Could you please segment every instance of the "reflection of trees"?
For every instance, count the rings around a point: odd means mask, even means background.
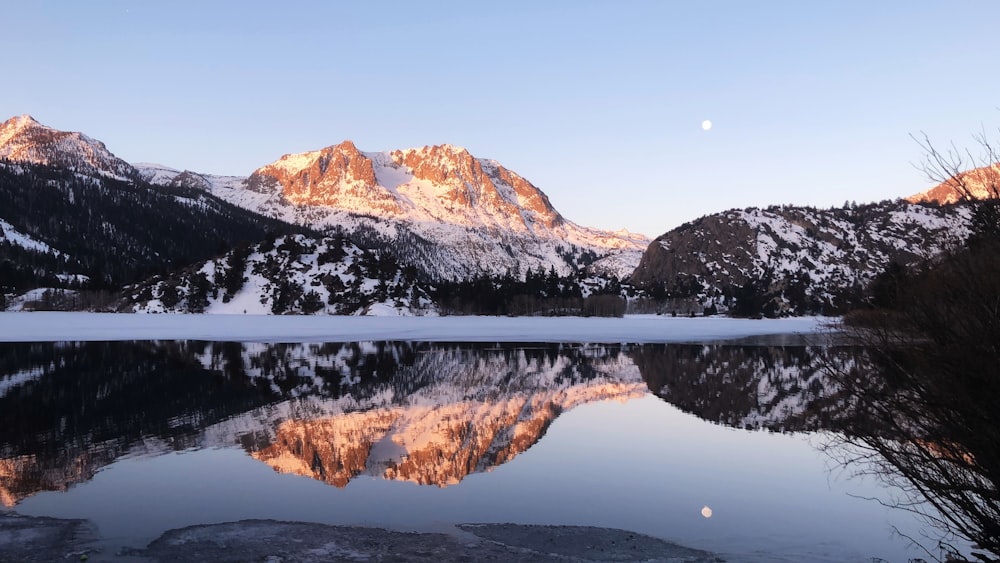
[[[970,541],[1000,559],[1000,177],[996,163],[1000,155],[983,135],[977,138],[984,151],[983,168],[967,173],[963,155],[953,151],[943,155],[925,140],[928,176],[942,182],[941,189],[950,190],[971,209],[971,234],[964,247],[951,250],[930,263],[908,268],[894,267],[874,281],[872,308],[849,315],[844,321],[858,342],[873,349],[872,362],[850,370],[834,370],[834,378],[851,401],[846,441],[856,449],[858,461],[881,478],[900,487],[906,496],[895,504],[924,515],[931,523]],[[973,554],[982,559],[990,559],[985,553]]]
[[[91,477],[98,469],[138,448],[157,447],[166,451],[194,446],[193,435],[207,424],[275,399],[269,391],[245,379],[203,369],[196,356],[204,349],[205,343],[167,342],[114,343],[92,342],[84,343],[20,343],[0,345],[0,383],[3,391],[0,395],[0,492],[6,505],[40,490],[58,489]]]
[[[630,354],[651,391],[681,409],[713,422],[739,428],[785,431],[800,431],[835,428],[838,411],[835,397],[831,397],[824,367],[829,363],[839,365],[852,361],[858,352],[854,349],[792,346],[694,345],[647,345],[631,349]]]
[[[28,381],[8,389],[0,398],[0,455],[57,453],[69,445],[85,448],[89,444],[113,441],[125,443],[153,435],[166,439],[186,434],[192,426],[206,420],[215,420],[261,403],[269,392],[256,388],[251,382],[205,370],[195,357],[203,343],[167,342],[117,343],[88,342],[84,343],[52,343],[6,344],[2,346],[2,374],[25,373]]]
[[[961,252],[946,259],[939,267],[904,280],[897,296],[886,307],[857,314],[849,320],[858,340],[873,347],[873,362],[834,374],[844,393],[852,399],[846,441],[860,453],[855,461],[904,490],[906,497],[896,504],[921,513],[934,524],[971,541],[996,555],[1000,555],[1000,370],[1000,252],[987,257],[974,250]]]

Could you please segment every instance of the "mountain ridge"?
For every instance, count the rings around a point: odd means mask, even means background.
[[[28,116],[19,116],[4,122],[0,159],[64,167],[86,175],[143,181],[170,187],[199,189],[247,210],[304,227],[352,234],[359,242],[396,248],[402,259],[419,268],[424,277],[454,280],[555,267],[561,276],[587,268],[621,277],[628,276],[651,239],[642,234],[582,227],[563,217],[540,189],[495,161],[475,157],[462,147],[448,144],[379,152],[362,152],[349,140],[314,151],[287,154],[244,177],[213,175],[148,163],[132,165],[117,158],[103,144],[80,133],[67,133],[42,125]]]
[[[86,175],[95,175],[124,180],[137,178],[137,171],[133,166],[111,153],[103,143],[82,133],[61,131],[41,124],[27,113],[10,118],[0,124],[0,158],[13,162],[22,162],[67,168]]]
[[[794,206],[733,209],[700,218],[662,234],[649,246],[630,280],[639,286],[657,290],[668,296],[696,300],[702,307],[733,311],[749,306],[745,315],[838,314],[862,301],[865,286],[894,261],[905,266],[929,258],[961,242],[970,234],[971,209],[964,206],[938,206],[897,200],[840,208],[822,209]]]

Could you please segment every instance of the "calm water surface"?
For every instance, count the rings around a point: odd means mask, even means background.
[[[408,530],[442,530],[457,522],[504,522],[593,525],[627,529],[726,554],[730,560],[789,561],[904,560],[922,555],[892,531],[918,536],[920,522],[861,497],[887,497],[891,492],[831,469],[832,461],[820,450],[837,429],[837,412],[818,365],[825,361],[849,361],[854,351],[845,348],[732,344],[637,345],[461,344],[398,342],[295,344],[145,342],[0,344],[0,502],[23,514],[91,519],[112,545],[141,546],[170,528],[248,518],[266,518],[377,526]]]

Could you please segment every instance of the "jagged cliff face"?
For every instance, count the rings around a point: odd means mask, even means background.
[[[414,220],[453,224],[468,227],[500,228],[532,234],[536,224],[549,230],[563,223],[562,217],[553,209],[546,196],[530,183],[494,162],[475,158],[464,148],[445,145],[380,153],[361,153],[350,140],[318,151],[284,156],[276,162],[256,170],[246,181],[247,189],[260,193],[280,191],[281,196],[294,205],[331,208],[341,211]]]
[[[402,151],[393,151],[389,155],[398,170],[410,173],[415,180],[428,183],[422,186],[413,181],[400,185],[401,192],[415,201],[421,201],[423,208],[432,209],[437,204],[452,209],[459,209],[467,222],[475,221],[475,214],[485,215],[481,221],[532,233],[537,225],[548,230],[563,224],[564,220],[552,206],[546,195],[528,181],[493,161],[474,158],[466,149],[449,145],[440,145]]]
[[[120,179],[132,179],[137,177],[137,172],[131,165],[113,155],[104,144],[81,133],[59,131],[41,124],[28,115],[21,115],[9,119],[0,125],[0,158],[14,162],[26,162],[70,169],[84,175],[93,176],[102,176]]]
[[[541,190],[495,161],[473,157],[465,148],[447,145],[373,153],[359,151],[349,140],[321,150],[286,156],[257,170],[239,186],[231,182],[212,185],[213,193],[237,205],[294,223],[354,232],[392,248],[399,257],[433,279],[463,279],[485,273],[495,275],[554,267],[562,275],[589,265],[597,273],[625,277],[633,271],[649,239],[626,231],[610,232],[578,226],[562,217]]]
[[[316,151],[293,155],[286,155],[274,163],[258,169],[246,181],[247,189],[262,193],[279,189],[282,196],[294,205],[305,206],[325,206],[351,210],[361,210],[382,215],[397,216],[403,214],[403,209],[391,192],[377,182],[372,161],[358,150],[351,141],[345,142]]]
[[[630,280],[641,285],[665,284],[675,295],[694,298],[705,304],[728,305],[741,287],[750,282],[757,295],[769,295],[779,301],[778,307],[796,313],[835,313],[847,294],[858,291],[893,261],[904,264],[933,256],[965,239],[969,233],[970,214],[968,208],[926,206],[897,201],[828,210],[789,206],[732,210],[704,217],[681,226],[659,237],[649,245]]]
[[[956,203],[965,199],[966,191],[975,199],[990,199],[1000,197],[1000,162],[989,166],[981,167],[959,174],[924,192],[911,196],[906,200],[912,203],[933,202],[944,204]]]

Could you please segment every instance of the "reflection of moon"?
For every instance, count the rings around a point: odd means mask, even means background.
[[[712,126],[712,122],[709,120],[704,120],[701,125],[702,129],[706,131],[710,130]]]
[[[706,505],[701,509],[701,513],[704,518],[711,518],[713,513],[712,509]]]

